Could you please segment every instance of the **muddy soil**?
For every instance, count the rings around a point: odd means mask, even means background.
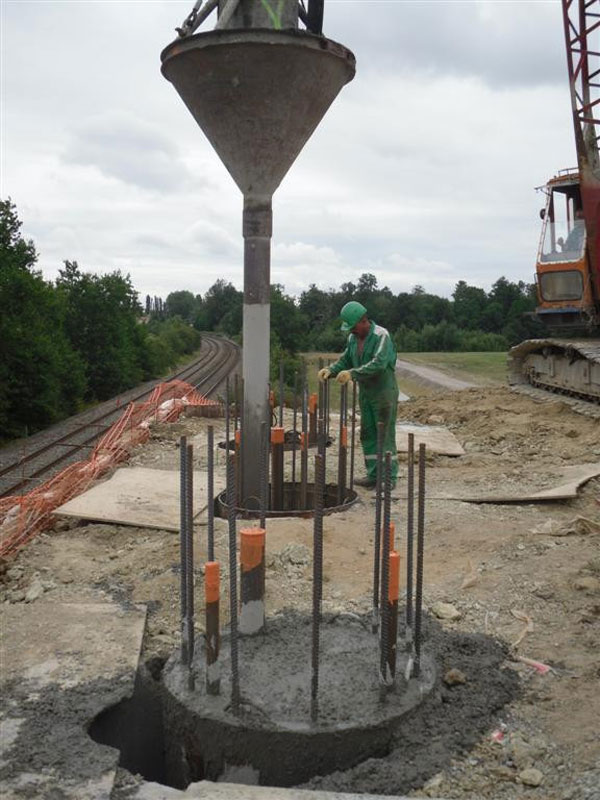
[[[461,679],[443,684],[444,705],[455,712],[431,717],[415,735],[432,758],[427,776],[414,765],[419,753],[400,746],[384,759],[371,759],[355,769],[311,781],[313,787],[397,794],[401,789],[416,796],[558,800],[600,798],[600,692],[600,535],[593,523],[600,523],[600,479],[591,479],[573,501],[524,505],[480,505],[437,499],[440,495],[488,493],[519,487],[550,488],[562,467],[600,461],[600,423],[575,413],[559,400],[542,403],[495,386],[426,396],[401,405],[399,417],[411,422],[448,425],[467,451],[461,459],[430,455],[427,470],[425,605],[431,615],[448,612],[439,602],[453,605],[453,618],[439,621],[454,643],[469,635],[497,641],[503,659],[493,663],[468,647],[441,648],[441,668],[460,670]],[[167,658],[179,643],[179,545],[176,533],[58,518],[53,530],[41,535],[19,554],[2,576],[0,603],[97,600],[109,596],[124,604],[147,603],[149,611],[143,659]],[[366,613],[371,605],[374,500],[370,491],[359,489],[361,502],[343,513],[327,517],[324,524],[324,611]],[[311,604],[312,526],[309,520],[269,520],[267,538],[267,614],[289,607],[307,610]],[[161,469],[178,467],[178,438],[183,432],[194,439],[196,469],[205,466],[206,419],[185,419],[173,424],[153,427],[151,440],[133,454],[130,464]],[[401,471],[391,511],[399,533],[403,532],[406,462],[401,459]],[[223,583],[227,586],[225,522],[216,521],[216,552],[223,565]],[[483,702],[498,675],[511,675],[511,691],[499,691],[498,702]],[[206,554],[206,526],[197,523],[199,562]],[[202,633],[202,575],[198,570],[197,631]],[[226,594],[221,604],[225,624],[228,600]],[[329,480],[336,480],[331,458]],[[547,665],[536,669],[528,660]],[[357,459],[357,476],[364,474]]]

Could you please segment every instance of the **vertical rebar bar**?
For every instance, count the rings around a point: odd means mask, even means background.
[[[350,458],[350,472],[349,485],[350,491],[353,491],[354,481],[355,451],[356,418],[357,383],[354,380],[352,386],[352,406],[351,429]]]
[[[422,619],[422,601],[423,579],[424,545],[425,488],[425,465],[426,449],[425,444],[419,444],[418,476],[417,532],[417,553],[415,599],[414,641],[415,653],[415,675],[419,676],[420,670]]]
[[[307,492],[308,470],[308,445],[309,441],[308,424],[308,385],[305,381],[303,388],[302,403],[302,434],[301,441],[302,445],[301,454],[301,477],[300,500],[300,508],[304,510],[307,509]]]
[[[297,443],[296,439],[297,435],[297,406],[298,384],[298,372],[295,370],[294,377],[293,400],[293,414],[292,437],[292,476],[291,474],[292,491],[290,507],[294,511],[296,507],[296,457]]]
[[[407,491],[407,538],[406,561],[406,634],[407,646],[411,646],[412,640],[413,616],[413,574],[414,570],[413,557],[414,519],[414,434],[409,432],[408,437]]]
[[[315,455],[315,492],[313,534],[313,593],[312,616],[312,660],[311,699],[311,721],[316,722],[318,717],[319,661],[321,609],[322,600],[323,554],[323,524],[324,484],[325,476],[323,458],[319,455]]]
[[[237,372],[234,377],[234,433],[238,430],[239,407],[238,403],[239,397],[239,387],[238,383],[239,381],[239,377]]]
[[[241,501],[240,494],[242,485],[241,480],[241,430],[234,430],[234,452],[235,456],[236,488],[236,506],[241,506]]]
[[[193,462],[193,444],[187,444],[186,449],[187,470],[186,515],[187,519],[186,528],[186,545],[187,565],[186,588],[186,634],[188,650],[188,687],[191,691],[194,687],[194,677],[192,668],[195,645],[194,636],[194,563],[193,520],[194,510],[193,497],[194,485]]]
[[[322,400],[323,404],[319,409],[319,414],[317,424],[317,449],[323,460],[323,465],[324,475],[326,475],[327,463],[326,453],[327,441],[327,420],[328,408],[329,386],[328,382],[324,382],[323,387]]]
[[[226,392],[225,415],[225,444],[226,464],[228,463],[229,451],[230,423],[230,408],[229,404],[230,400],[229,396],[230,390],[230,381],[228,376],[226,379]]]
[[[188,517],[187,510],[187,494],[188,490],[187,469],[187,438],[181,435],[180,440],[180,604],[181,622],[180,626],[181,632],[181,660],[183,664],[188,664],[188,648],[186,624],[187,612],[187,524]]]
[[[337,498],[338,506],[342,504],[346,495],[347,446],[346,408],[347,404],[348,385],[346,384],[341,387],[340,394],[339,434],[338,443],[339,443],[338,454],[338,479]]]
[[[284,511],[284,429],[280,427],[271,428],[271,509],[274,511]]]
[[[214,465],[214,429],[211,424],[207,430],[207,560],[214,563]]]
[[[319,378],[318,385],[318,412],[319,416],[322,413],[321,410],[323,407],[323,402],[324,384]],[[321,356],[318,361],[318,369],[320,373],[324,366],[324,360]]]
[[[237,495],[239,499],[240,505],[245,505],[246,498],[242,497],[244,482],[244,475],[243,471],[244,463],[244,454],[245,442],[243,426],[242,422],[244,417],[244,401],[243,397],[244,393],[244,379],[240,378],[240,395],[239,406],[240,420],[239,424],[240,428],[239,435],[239,457],[240,461],[238,473],[239,478],[239,483],[237,489]]]
[[[266,516],[268,501],[268,467],[270,447],[270,429],[267,423],[263,422],[261,425],[261,442],[259,458],[260,480],[260,527],[265,530],[266,524]]]
[[[325,415],[325,432],[326,442],[329,438],[330,426],[330,382],[326,381],[324,385],[325,392],[324,397],[324,401],[325,407],[324,411]]]
[[[377,426],[376,482],[375,493],[375,520],[374,543],[374,564],[373,568],[374,572],[373,589],[373,611],[372,630],[374,634],[379,630],[379,594],[380,574],[381,552],[381,531],[382,509],[382,472],[383,450],[383,442],[384,426],[383,422],[379,422]]]
[[[325,481],[326,471],[326,440],[325,431],[326,421],[324,417],[318,420],[317,447],[317,454],[321,455],[324,479],[324,504],[325,500],[326,485]],[[316,491],[316,483],[317,477],[315,473],[314,480],[315,478],[315,493]]]
[[[381,566],[381,587],[380,610],[381,623],[380,652],[380,681],[381,685],[380,698],[384,699],[390,680],[388,673],[389,651],[389,640],[388,617],[389,607],[388,603],[389,585],[390,537],[391,505],[391,490],[392,478],[391,473],[392,453],[387,450],[385,457],[383,511],[383,532]]]
[[[230,612],[230,648],[231,670],[231,701],[233,713],[237,714],[239,710],[240,697],[238,651],[238,598],[237,575],[236,538],[236,519],[235,500],[236,494],[234,457],[227,454],[227,493],[229,544]]]
[[[284,401],[284,364],[282,359],[279,366],[279,404],[280,408],[279,413],[279,427],[284,427],[283,417]]]

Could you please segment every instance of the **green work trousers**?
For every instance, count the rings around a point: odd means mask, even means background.
[[[363,451],[368,479],[376,480],[377,442],[377,427],[379,422],[383,422],[383,460],[382,469],[385,470],[385,455],[388,450],[391,454],[392,482],[396,481],[398,470],[398,462],[395,431],[397,412],[398,392],[394,379],[393,385],[378,391],[371,387],[367,389],[359,384],[359,404],[361,415],[361,427],[360,438]],[[382,471],[382,480],[385,473]]]

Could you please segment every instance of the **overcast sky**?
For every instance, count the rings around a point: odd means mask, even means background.
[[[396,293],[420,284],[433,293],[450,295],[458,279],[488,289],[497,278],[532,280],[543,198],[533,190],[560,169],[576,165],[559,0],[419,0],[325,0],[324,33],[353,50],[357,60],[357,77],[343,90],[275,193],[272,279],[296,295],[313,283],[327,290],[371,271]],[[202,294],[220,276],[242,288],[241,194],[173,88],[161,75],[159,55],[194,3],[175,0],[2,0],[1,195],[15,201],[25,236],[34,238],[44,276],[54,280],[64,259],[76,260],[84,271],[128,271],[141,297],[183,289]],[[214,14],[200,30],[214,26]]]

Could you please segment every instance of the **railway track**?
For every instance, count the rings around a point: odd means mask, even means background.
[[[69,464],[84,459],[99,440],[119,418],[129,403],[145,401],[159,383],[175,380],[181,380],[189,383],[207,397],[214,396],[225,379],[239,363],[240,349],[230,341],[204,333],[199,358],[181,370],[159,381],[151,381],[40,432],[29,438],[16,442],[0,451],[0,496],[22,494],[46,481]]]

